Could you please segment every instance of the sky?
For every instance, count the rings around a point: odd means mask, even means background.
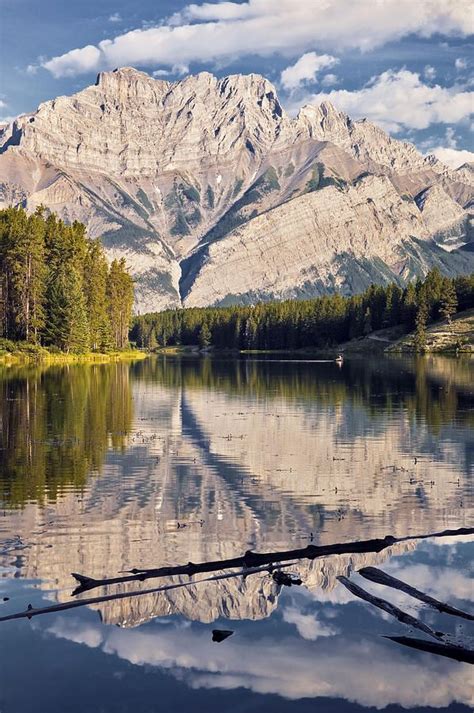
[[[366,117],[396,137],[414,142],[423,153],[433,153],[453,167],[474,159],[474,0],[238,0],[189,3],[181,0],[20,0],[0,0],[0,121],[10,120],[21,113],[34,111],[40,103],[64,94],[73,94],[94,82],[98,72],[131,65],[157,77],[176,81],[187,74],[207,70],[219,76],[253,72],[263,74],[274,83],[283,106],[294,116],[303,104],[317,104],[325,98],[355,119]]]

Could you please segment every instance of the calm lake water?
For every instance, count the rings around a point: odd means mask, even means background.
[[[403,537],[473,526],[474,422],[474,361],[437,358],[354,360],[343,364],[282,360],[276,358],[227,359],[160,357],[130,364],[0,368],[0,615],[71,600],[74,571],[99,578],[126,570],[229,558],[251,550],[265,552],[383,537]],[[369,582],[355,572],[363,566],[372,565],[468,612],[473,610],[472,536],[401,541],[378,553],[343,555],[300,561],[289,568],[303,580],[302,586],[280,587],[267,572],[195,585],[186,575],[96,588],[81,598],[187,581],[190,586],[0,624],[0,712],[7,713],[214,711],[288,713],[370,711],[469,711],[474,699],[472,666],[407,648],[383,637],[396,634],[427,638],[352,595],[336,578],[348,574],[354,582],[474,648],[472,622],[436,612],[401,592]],[[214,627],[234,631],[222,644],[211,641]]]

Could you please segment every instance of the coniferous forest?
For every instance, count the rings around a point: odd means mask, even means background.
[[[69,226],[53,214],[46,216],[42,207],[29,216],[23,208],[0,210],[0,337],[6,349],[10,343],[24,342],[68,353],[103,352],[127,348],[134,296],[133,281],[127,270],[124,260],[114,260],[109,267],[100,241],[87,238],[84,224],[76,222]]]
[[[452,278],[444,277],[438,269],[432,269],[424,280],[409,284],[404,288],[394,284],[383,286],[372,285],[363,294],[347,297],[338,294],[305,300],[259,303],[253,306],[241,306],[177,309],[135,317],[130,337],[140,347],[151,349],[164,346],[198,345],[202,348],[257,349],[265,350],[331,347],[346,341],[367,335],[376,330],[399,326],[407,333],[415,330],[415,344],[418,351],[424,351],[427,324],[440,319],[450,320],[456,312],[474,307],[474,274]]]

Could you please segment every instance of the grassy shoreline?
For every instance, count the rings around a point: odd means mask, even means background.
[[[0,350],[0,366],[5,366],[36,363],[41,364],[68,364],[85,363],[102,364],[120,361],[128,361],[147,359],[148,353],[138,350],[128,350],[105,353],[88,352],[81,354],[57,352],[51,352],[42,347],[33,349],[19,349],[15,351],[6,351]]]

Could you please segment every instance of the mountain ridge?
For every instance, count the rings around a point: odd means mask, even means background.
[[[393,139],[367,120],[354,121],[327,102],[302,108],[294,119],[280,105],[275,87],[261,75],[232,75],[219,79],[206,71],[171,83],[128,67],[99,74],[96,83],[71,96],[43,102],[33,114],[25,114],[0,131],[0,205],[22,205],[32,211],[41,203],[67,221],[84,221],[92,237],[100,237],[110,257],[125,256],[137,281],[136,309],[140,312],[184,305],[216,304],[312,294],[366,287],[368,281],[404,280],[423,274],[439,261],[439,248],[447,253],[441,259],[445,273],[474,270],[474,256],[466,247],[472,239],[471,212],[474,201],[474,174],[468,164],[453,172],[435,158],[422,156],[413,145]],[[262,243],[256,238],[264,225],[271,231]],[[280,256],[292,254],[292,271]],[[365,277],[359,261],[368,262]]]

